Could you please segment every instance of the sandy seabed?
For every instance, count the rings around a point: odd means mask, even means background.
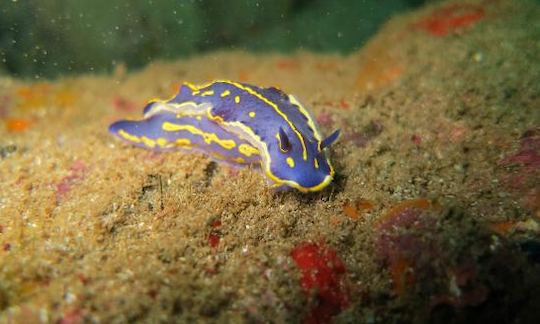
[[[0,181],[0,322],[225,322],[384,323],[407,322],[532,322],[540,317],[540,225],[540,7],[536,1],[449,1],[393,18],[361,51],[346,56],[299,53],[290,56],[249,54],[241,52],[214,53],[176,62],[157,62],[140,71],[127,74],[120,66],[112,75],[89,75],[48,82],[29,83],[8,78],[0,79]],[[106,132],[109,124],[118,119],[139,117],[146,100],[155,97],[169,98],[182,81],[205,82],[215,79],[229,79],[264,86],[278,86],[301,99],[314,113],[325,135],[339,128],[343,136],[332,146],[331,159],[338,173],[333,183],[320,193],[275,192],[268,188],[263,175],[255,169],[235,169],[216,163],[201,154],[155,153],[122,144]]]

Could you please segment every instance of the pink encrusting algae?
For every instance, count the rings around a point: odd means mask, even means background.
[[[487,299],[490,289],[478,279],[478,265],[468,246],[463,248],[467,250],[457,255],[448,254],[449,247],[457,243],[449,241],[440,230],[443,219],[440,206],[425,199],[416,199],[399,203],[377,222],[377,235],[375,244],[378,257],[388,268],[392,280],[394,291],[397,297],[409,296],[419,289],[425,292],[429,302],[426,306],[431,309],[443,304],[458,308],[479,305]],[[430,279],[437,278],[439,283]]]
[[[69,174],[61,179],[56,185],[56,198],[57,204],[61,202],[71,190],[73,186],[81,181],[85,178],[88,168],[84,162],[80,160],[76,160],[70,168]]]
[[[440,248],[424,240],[413,233],[408,231],[424,228],[428,229],[434,226],[434,220],[423,217],[423,212],[431,207],[431,203],[425,199],[417,199],[399,203],[392,208],[378,221],[376,229],[378,234],[376,241],[376,247],[379,258],[388,266],[392,280],[395,294],[401,296],[405,294],[407,289],[415,283],[415,268],[421,267],[420,262],[420,253],[425,256],[437,257]]]
[[[540,218],[540,191],[538,183],[540,182],[540,128],[536,128],[528,130],[524,133],[520,140],[519,148],[517,152],[506,157],[500,161],[500,165],[508,169],[507,175],[503,176],[502,182],[508,189],[519,197],[524,207],[535,213],[537,218]]]

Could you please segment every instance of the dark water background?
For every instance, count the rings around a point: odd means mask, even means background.
[[[73,73],[111,70],[118,64],[124,64],[131,69],[140,67],[155,59],[170,59],[194,55],[217,49],[238,49],[264,52],[303,49],[318,51],[349,52],[362,46],[365,42],[392,14],[421,5],[425,0],[178,0],[3,0],[0,9],[0,73],[29,78],[55,77],[67,73]]]

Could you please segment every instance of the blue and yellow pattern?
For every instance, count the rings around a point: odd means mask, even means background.
[[[319,191],[328,185],[334,177],[334,171],[329,160],[327,149],[339,136],[339,130],[323,140],[313,115],[293,96],[287,94],[276,88],[264,88],[232,81],[217,81],[200,86],[184,83],[177,94],[169,100],[151,100],[144,109],[144,119],[137,121],[118,121],[109,127],[110,132],[125,141],[140,147],[156,150],[186,149],[203,152],[215,159],[237,165],[259,165],[274,187],[291,187],[304,192]]]

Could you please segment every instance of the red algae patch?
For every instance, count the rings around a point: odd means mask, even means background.
[[[410,138],[411,142],[413,142],[416,146],[420,146],[421,145],[423,140],[421,136],[417,134],[412,134]]]
[[[213,248],[217,248],[219,245],[221,237],[219,230],[219,227],[221,227],[221,220],[217,219],[211,221],[210,225],[212,229],[211,230],[208,236],[208,244]]]
[[[336,250],[323,244],[319,244],[308,242],[303,242],[296,246],[291,252],[291,256],[301,273],[300,285],[304,293],[309,296],[313,294],[315,297],[315,304],[310,310],[304,319],[304,323],[329,323],[333,317],[349,306],[350,302],[348,289],[345,283],[346,268],[342,260],[338,255]]]
[[[112,102],[114,109],[118,112],[128,112],[126,113],[135,112],[138,108],[138,106],[133,102],[125,98],[120,96],[116,96],[113,100]]]
[[[434,36],[441,37],[473,25],[485,17],[485,11],[482,6],[469,4],[454,4],[434,10],[430,15],[423,18],[414,25],[416,27]]]

